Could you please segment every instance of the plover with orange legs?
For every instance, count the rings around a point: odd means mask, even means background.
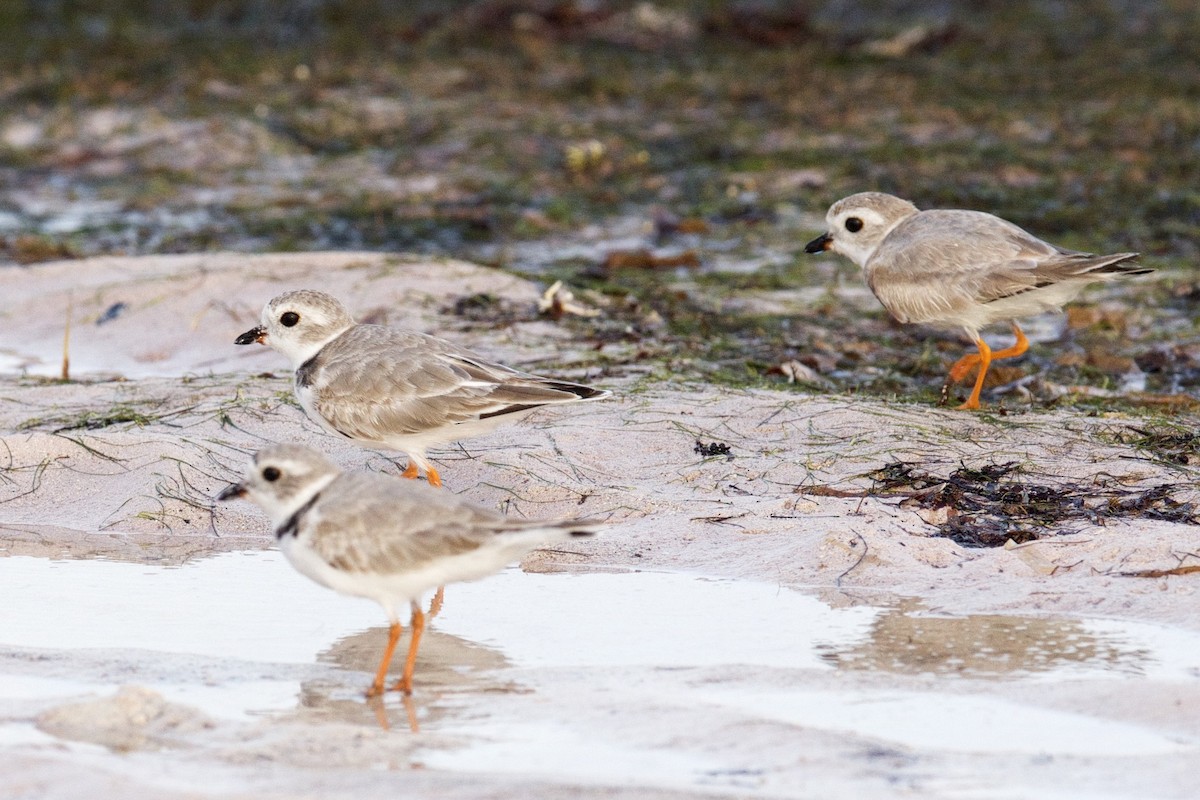
[[[383,695],[390,663],[402,631],[399,615],[406,604],[410,607],[411,639],[401,678],[392,688],[410,694],[415,663],[426,618],[419,604],[423,595],[447,583],[476,580],[496,572],[543,544],[592,535],[598,526],[580,521],[549,522],[509,518],[448,492],[373,472],[342,472],[319,453],[300,445],[280,444],[257,452],[243,480],[219,492],[218,501],[244,497],[258,504],[269,517],[280,549],[298,572],[340,593],[373,599],[382,605],[390,623],[387,646],[367,696]]]
[[[1131,262],[1138,253],[1098,255],[1059,248],[992,214],[967,210],[920,210],[908,201],[883,193],[865,191],[835,202],[826,215],[828,231],[807,244],[805,253],[818,253],[830,250],[846,257],[861,267],[871,291],[897,321],[964,330],[979,350],[961,357],[951,368],[944,393],[978,366],[978,373],[970,396],[959,408],[978,409],[985,376],[992,361],[1020,356],[1028,349],[1028,341],[1015,319],[1060,308],[1090,283],[1146,274],[1154,270]],[[980,336],[980,328],[999,321],[1010,321],[1016,340],[1013,346],[993,352]]]
[[[269,301],[262,311],[261,324],[237,337],[235,344],[265,343],[284,355],[293,364],[295,394],[308,416],[327,431],[366,446],[402,451],[410,459],[403,476],[414,479],[423,469],[431,485],[441,485],[440,475],[425,456],[427,448],[486,433],[504,422],[514,421],[541,407],[603,399],[612,393],[585,385],[521,372],[489,361],[464,348],[430,335],[377,325],[356,323],[341,302],[324,292],[302,290],[283,293]]]

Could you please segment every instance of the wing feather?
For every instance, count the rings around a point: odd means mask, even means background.
[[[959,315],[980,304],[986,304],[1066,281],[1087,281],[1118,274],[1141,272],[1136,266],[1116,266],[1137,256],[1131,253],[1099,256],[1057,247],[998,217],[980,211],[924,211],[895,228],[867,263],[865,270],[868,284],[880,301],[900,322],[929,322]]]
[[[434,429],[542,405],[575,401],[608,394],[585,386],[530,375],[485,360],[446,341],[422,334],[360,324],[326,346],[307,376],[310,383],[321,387],[314,402],[317,411],[336,429],[349,437],[376,441],[389,435],[415,435]]]
[[[371,473],[344,473],[324,492],[313,510],[310,545],[323,560],[336,568],[350,572],[398,572],[416,569],[438,558],[476,550],[508,526],[502,515],[474,506],[446,492],[431,503],[427,486],[401,484],[402,479]]]

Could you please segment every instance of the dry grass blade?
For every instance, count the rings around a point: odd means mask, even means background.
[[[71,319],[73,311],[73,293],[68,293],[68,298],[65,323],[64,328],[63,349],[61,371],[61,379],[64,383],[70,380],[70,362],[69,353],[71,326]]]

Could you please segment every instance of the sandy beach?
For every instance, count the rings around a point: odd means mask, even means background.
[[[355,253],[97,258],[0,271],[7,304],[0,344],[2,360],[4,578],[8,610],[1,616],[0,781],[9,797],[384,797],[402,793],[460,797],[836,796],[866,798],[1189,797],[1200,741],[1200,616],[1196,615],[1200,529],[1165,512],[1196,500],[1194,468],[1153,458],[1121,438],[1139,419],[1061,410],[972,415],[922,404],[713,387],[693,378],[581,365],[591,345],[565,323],[531,315],[511,324],[485,325],[455,313],[456,299],[482,294],[532,308],[545,287],[465,262]],[[613,388],[614,400],[551,412],[432,455],[449,489],[518,517],[584,516],[608,523],[601,537],[533,554],[522,566],[474,584],[453,587],[421,653],[410,709],[394,694],[375,707],[361,697],[384,641],[384,616],[372,603],[338,596],[295,574],[274,549],[267,521],[252,504],[211,502],[264,442],[296,441],[321,449],[347,469],[400,470],[389,458],[323,435],[295,404],[284,358],[266,348],[232,346],[277,291],[314,286],[341,297],[359,317],[434,332],[507,363]],[[877,471],[905,462],[934,477],[1015,462],[1028,492],[1092,491],[1094,509],[1028,542],[970,548],[938,533],[955,513],[906,492],[884,493]],[[1159,486],[1169,487],[1149,514],[1113,510]],[[71,315],[71,382],[58,382],[67,314]],[[728,445],[728,455],[700,456],[696,443]]]

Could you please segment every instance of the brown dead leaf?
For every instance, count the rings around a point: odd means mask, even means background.
[[[947,524],[951,518],[957,513],[954,508],[950,506],[942,506],[934,508],[919,508],[914,511],[923,521],[931,525],[938,526]]]
[[[648,249],[643,249],[609,251],[605,256],[602,267],[608,271],[620,269],[663,269],[681,267],[694,268],[700,266],[700,258],[694,250],[687,250],[674,255],[663,256],[657,255]]]
[[[1134,360],[1129,357],[1116,355],[1097,348],[1088,351],[1086,360],[1087,364],[1107,374],[1124,375],[1135,368]]]
[[[1109,308],[1101,308],[1093,306],[1069,306],[1067,310],[1067,317],[1068,327],[1073,330],[1077,330],[1094,327],[1103,326],[1123,334],[1127,327],[1127,312],[1121,309]]]
[[[16,235],[18,236],[0,238],[0,251],[6,254],[18,264],[29,264],[54,260],[79,258],[78,254],[67,244],[39,235]]]
[[[685,234],[707,234],[710,230],[709,224],[703,219],[694,217],[690,217],[680,220],[677,227],[677,232]]]

